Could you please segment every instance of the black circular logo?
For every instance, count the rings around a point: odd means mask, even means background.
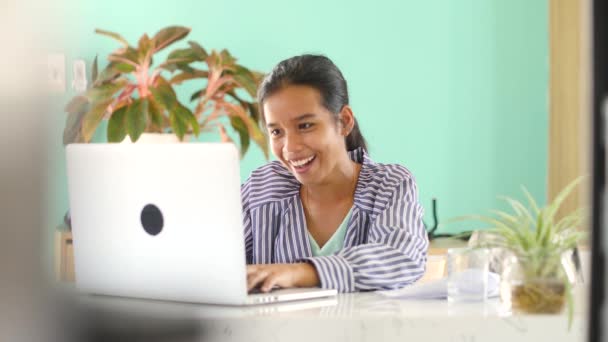
[[[142,209],[141,216],[141,223],[145,231],[149,234],[153,236],[158,235],[162,230],[164,222],[162,214],[158,207],[153,204],[148,204]]]

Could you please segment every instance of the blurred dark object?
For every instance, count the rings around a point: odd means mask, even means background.
[[[424,226],[428,236],[429,241],[439,238],[454,238],[466,241],[468,241],[471,236],[472,232],[466,232],[455,234],[446,233],[440,234],[436,232],[439,224],[438,220],[437,207],[437,202],[436,198],[432,198],[432,206],[433,224],[432,228],[428,228],[429,226],[423,221]]]
[[[61,322],[63,337],[69,341],[98,342],[138,342],[142,341],[153,342],[168,341],[175,342],[204,340],[200,320],[193,318],[176,317],[169,315],[156,315],[140,313],[121,309],[112,309],[95,305],[87,305],[79,303],[77,296],[56,296],[55,308],[61,308]]]
[[[73,230],[71,229],[71,217],[70,210],[68,210],[64,216],[63,220],[65,225],[66,225],[69,231]]]
[[[435,237],[435,233],[438,227],[437,208],[437,202],[436,198],[432,198],[432,205],[433,225],[432,227],[429,231],[428,226],[423,220],[423,223],[428,235],[428,239],[431,240]]]
[[[99,310],[87,313],[87,321],[80,333],[74,340],[97,342],[135,342],[144,341],[149,342],[172,341],[196,341],[200,339],[199,328],[201,322],[192,320],[178,320],[144,317],[126,313]]]
[[[588,341],[604,341],[608,340],[607,328],[606,303],[607,288],[606,283],[606,256],[607,252],[606,239],[606,198],[607,194],[606,181],[606,159],[608,136],[608,105],[608,20],[608,3],[604,0],[593,0],[592,5],[592,67],[590,71],[591,79],[590,89],[592,90],[592,106],[591,121],[589,125],[591,136],[590,144],[592,167],[591,198],[592,209],[591,214],[591,223],[592,235],[590,239],[591,245],[591,287],[589,303]]]
[[[579,283],[583,283],[586,281],[584,278],[582,267],[580,254],[578,246],[577,248],[576,246],[573,250],[571,257],[571,261],[574,267],[575,271],[575,282]]]

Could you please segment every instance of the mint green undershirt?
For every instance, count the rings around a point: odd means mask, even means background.
[[[345,218],[329,240],[328,240],[321,249],[315,240],[308,231],[310,245],[313,257],[320,256],[327,256],[332,255],[336,253],[342,249],[348,225],[348,222],[351,216],[352,212],[352,206]]]

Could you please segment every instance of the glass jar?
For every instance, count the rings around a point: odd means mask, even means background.
[[[556,314],[562,311],[566,302],[567,280],[561,262],[561,258],[556,256],[536,257],[524,257],[512,255],[504,262],[501,278],[501,289],[500,293],[501,301],[515,313],[538,314]]]

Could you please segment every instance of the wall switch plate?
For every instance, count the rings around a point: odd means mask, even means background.
[[[72,87],[77,93],[81,93],[85,91],[87,87],[86,68],[86,64],[84,60],[80,59],[73,62],[73,74]]]
[[[53,92],[61,93],[65,92],[66,85],[65,66],[65,54],[55,53],[57,54],[49,54],[47,57],[47,68],[48,72],[47,77],[47,81],[49,89]]]

